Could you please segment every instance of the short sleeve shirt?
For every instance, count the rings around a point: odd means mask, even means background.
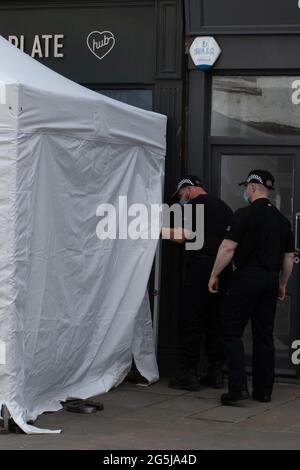
[[[234,241],[238,243],[233,259],[234,263],[237,267],[248,266],[259,266],[264,267],[270,270],[281,270],[284,253],[294,252],[294,239],[290,223],[267,198],[260,198],[253,202],[250,206],[237,210],[234,214],[232,224],[228,226],[225,238]]]
[[[192,224],[193,231],[197,229],[195,220],[196,214],[196,206],[201,203],[204,207],[204,244],[202,250],[189,251],[188,255],[193,257],[199,255],[199,254],[211,256],[216,256],[219,247],[225,236],[227,227],[231,224],[233,213],[229,206],[222,200],[209,194],[203,194],[191,199],[188,204],[192,206],[192,215],[193,219]]]

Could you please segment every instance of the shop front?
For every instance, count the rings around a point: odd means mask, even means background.
[[[216,0],[186,0],[185,5],[186,31],[188,48],[192,45],[196,37],[213,37],[222,51],[213,66],[206,70],[198,69],[190,57],[189,64],[188,168],[189,172],[198,174],[205,179],[211,191],[222,198],[235,210],[243,205],[241,190],[237,185],[254,168],[264,168],[272,172],[276,180],[276,190],[272,198],[274,203],[290,221],[294,229],[296,258],[293,274],[289,284],[287,297],[283,304],[279,302],[274,337],[277,358],[276,367],[277,375],[300,379],[300,368],[291,362],[292,342],[300,338],[300,274],[299,270],[300,190],[300,62],[299,58],[300,42],[300,10],[297,1],[264,0],[262,10],[260,1],[242,2],[234,0],[223,2]],[[246,334],[246,350],[251,356],[251,333],[249,329]]]
[[[300,11],[297,0],[264,0],[263,8],[258,0],[247,1],[233,0],[142,0],[78,1],[66,2],[54,0],[41,3],[33,1],[28,2],[12,1],[0,3],[0,34],[36,59],[68,78],[108,96],[145,109],[160,112],[168,116],[165,199],[173,192],[174,183],[182,173],[188,172],[204,178],[211,192],[220,196],[235,209],[243,204],[238,183],[255,167],[266,168],[275,174],[277,190],[274,196],[274,203],[291,221],[295,235],[295,250],[300,251],[300,33]],[[177,370],[179,326],[178,318],[182,267],[181,262],[181,248],[165,241],[152,276],[149,288],[154,317],[158,342],[158,357],[161,375],[170,376]],[[300,338],[300,275],[296,257],[295,270],[290,282],[286,302],[279,303],[275,333],[275,344],[277,352],[276,374],[290,378],[300,378],[300,369],[291,362],[292,342]],[[198,69],[188,53],[195,38],[214,38],[221,52],[212,66]],[[250,354],[250,330],[247,334],[246,347]]]

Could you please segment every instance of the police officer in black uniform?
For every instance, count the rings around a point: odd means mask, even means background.
[[[176,190],[174,194],[182,205],[188,204],[191,208],[193,233],[196,228],[196,209],[199,204],[204,205],[204,246],[200,249],[190,251],[184,250],[185,265],[184,270],[184,282],[180,320],[180,374],[169,382],[169,387],[188,390],[196,390],[200,387],[197,369],[200,357],[201,341],[204,335],[206,354],[209,362],[207,375],[202,378],[202,382],[215,388],[223,388],[223,366],[224,358],[223,347],[220,337],[220,315],[221,305],[228,283],[228,279],[232,271],[230,266],[225,270],[220,279],[220,289],[217,296],[211,295],[208,291],[207,286],[210,275],[219,246],[225,235],[227,226],[230,224],[233,214],[230,208],[221,200],[206,193],[203,184],[197,176],[188,175],[181,178],[176,185]],[[162,234],[164,238],[169,238],[178,243],[183,243],[187,241],[184,231],[177,232],[168,228],[162,228]]]
[[[294,255],[294,242],[290,223],[269,200],[269,191],[274,189],[274,177],[266,170],[252,170],[248,176],[247,180],[239,184],[245,186],[244,197],[249,201],[250,205],[235,212],[232,224],[228,228],[226,236],[219,249],[216,261],[212,271],[209,283],[209,289],[211,293],[218,291],[218,277],[224,268],[232,259],[237,269],[233,273],[223,306],[221,317],[221,326],[229,373],[229,391],[221,396],[221,404],[229,405],[249,397],[245,364],[242,336],[249,319],[251,319],[253,339],[253,361],[252,372],[253,398],[262,402],[270,402],[274,380],[274,356],[273,333],[277,299],[284,300],[287,283],[293,269]]]

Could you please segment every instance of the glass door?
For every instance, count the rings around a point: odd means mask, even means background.
[[[273,203],[288,219],[291,223],[295,234],[295,251],[299,250],[300,212],[300,148],[243,146],[214,146],[212,160],[212,192],[220,197],[234,210],[244,205],[242,194],[244,188],[239,187],[238,183],[244,180],[250,171],[254,169],[267,169],[274,175],[276,191],[272,192],[271,199]],[[300,338],[300,281],[298,256],[295,263],[294,271],[289,283],[287,291],[287,296],[284,302],[278,302],[275,328],[274,333],[274,342],[276,350],[276,375],[299,377],[300,368],[292,364],[291,359],[292,352],[291,347],[293,341]],[[244,336],[245,350],[248,357],[249,368],[251,363],[250,359],[252,346],[251,330],[249,325]]]

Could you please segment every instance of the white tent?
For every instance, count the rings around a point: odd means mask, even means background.
[[[85,398],[106,392],[123,380],[129,370],[133,355],[141,373],[151,382],[158,378],[148,300],[145,294],[157,243],[150,239],[99,239],[96,232],[98,222],[97,209],[101,203],[114,204],[121,221],[126,215],[124,206],[118,209],[118,196],[128,196],[128,203],[161,204],[164,161],[166,117],[126,105],[93,92],[57,74],[25,54],[0,37],[0,347],[0,407],[5,404],[16,423],[27,433],[60,431],[41,430],[26,423],[44,412],[61,409],[60,402],[69,397]]]

